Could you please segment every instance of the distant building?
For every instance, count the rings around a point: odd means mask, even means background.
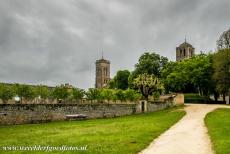
[[[180,61],[184,59],[189,58],[195,55],[195,48],[190,44],[186,42],[186,39],[185,42],[180,45],[180,46],[176,48],[176,61]]]
[[[102,58],[96,61],[96,79],[95,88],[101,88],[106,87],[110,79],[110,61],[104,59],[102,55]]]

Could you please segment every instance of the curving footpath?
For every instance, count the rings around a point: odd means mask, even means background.
[[[207,133],[207,128],[205,127],[204,118],[207,113],[212,111],[217,108],[224,108],[222,107],[230,108],[229,106],[222,105],[200,104],[189,104],[185,109],[185,110],[187,114],[177,123],[168,130],[162,134],[150,144],[147,148],[140,152],[140,154],[210,154],[214,153],[212,150],[211,143],[210,139]]]

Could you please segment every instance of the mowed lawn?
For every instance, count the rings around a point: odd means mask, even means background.
[[[230,109],[228,108],[220,108],[222,109],[217,109],[214,111],[210,113],[209,112],[205,118],[205,122],[208,129],[208,132],[211,138],[212,144],[213,142],[213,148],[215,152],[216,150],[216,154],[230,154]]]
[[[111,154],[133,154],[137,153],[149,145],[150,142],[157,137],[184,116],[185,112],[179,108],[174,108],[150,113],[135,115],[121,117],[108,119],[98,119],[82,121],[69,121],[55,122],[39,124],[30,124],[7,126],[0,126],[0,147],[13,145],[14,146],[32,146],[36,145],[47,146],[60,146],[64,145],[71,146],[82,146],[87,145],[87,151],[69,151],[63,153],[70,153]],[[52,152],[45,152],[48,153],[60,153],[60,151],[54,151]],[[24,153],[21,151],[17,151],[14,153]],[[0,153],[8,153],[5,151],[0,151]],[[25,154],[29,152],[24,151]],[[8,152],[12,154],[12,151]],[[40,153],[37,150],[36,153]]]

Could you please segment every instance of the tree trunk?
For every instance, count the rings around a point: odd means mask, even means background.
[[[2,100],[3,102],[3,104],[7,104],[7,100]]]
[[[229,89],[228,97],[229,99],[228,104],[230,104],[230,91]]]
[[[225,103],[226,100],[225,93],[223,93],[223,100]]]
[[[215,91],[214,94],[214,98],[216,103],[218,100],[218,95]]]

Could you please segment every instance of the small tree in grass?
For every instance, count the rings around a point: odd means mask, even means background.
[[[146,73],[139,75],[136,79],[135,78],[133,83],[135,87],[139,89],[142,94],[145,98],[147,101],[150,94],[151,95],[155,92],[159,91],[159,92],[163,91],[164,88],[159,79],[153,75],[149,75]]]
[[[66,100],[67,99],[69,95],[68,88],[63,85],[59,86],[55,87],[55,88],[52,93],[52,96],[57,99],[61,104],[62,100]]]
[[[83,99],[83,98],[85,95],[85,91],[83,89],[75,88],[72,90],[72,95],[74,100],[78,101],[82,99]]]
[[[4,84],[0,84],[0,97],[5,105],[8,101],[9,100],[13,98],[14,95],[15,97],[15,93],[12,87],[8,86]]]

